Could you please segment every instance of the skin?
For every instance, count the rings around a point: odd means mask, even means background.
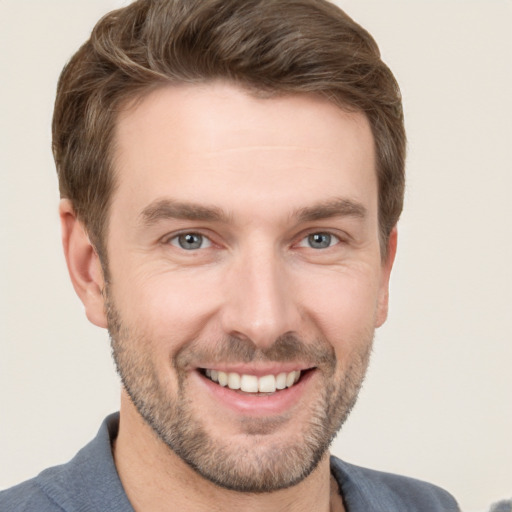
[[[277,447],[301,443],[310,416],[327,386],[343,390],[344,378],[352,372],[359,382],[363,379],[374,330],[386,320],[389,277],[396,249],[396,229],[390,235],[387,260],[381,258],[378,224],[377,186],[373,137],[364,114],[345,112],[323,99],[309,94],[260,99],[228,83],[212,83],[199,86],[168,86],[155,91],[121,113],[117,128],[116,167],[118,186],[112,199],[107,242],[110,277],[107,306],[103,274],[99,259],[67,199],[60,206],[64,248],[72,281],[91,322],[102,327],[108,327],[107,309],[114,309],[122,324],[120,342],[134,362],[150,364],[160,390],[172,400],[181,388],[191,418],[237,462],[236,452],[264,456]],[[116,466],[131,503],[137,511],[194,510],[225,510],[236,506],[248,511],[287,510],[344,510],[330,473],[327,451],[309,475],[291,487],[262,494],[246,493],[225,489],[203,478],[162,442],[123,389],[120,428],[114,451]],[[319,363],[288,402],[268,397],[269,409],[250,402],[232,407],[229,396],[220,396],[198,372],[197,366],[236,364],[215,359],[231,338],[242,340],[263,356],[240,367],[247,373],[265,374],[282,363],[265,359],[281,336],[293,335],[307,347],[317,343],[332,355],[329,365]],[[187,251],[180,246],[178,234],[195,233],[204,236],[201,248]],[[184,204],[197,213],[197,206],[206,206],[221,215],[197,218],[182,218]],[[328,248],[312,247],[309,235],[323,233],[331,236]],[[182,205],[178,219],[174,205]],[[297,359],[291,365],[311,363]],[[187,354],[185,363],[177,356]]]

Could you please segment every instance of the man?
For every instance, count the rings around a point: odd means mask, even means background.
[[[336,7],[322,0],[140,0],[103,18],[64,70],[58,88],[53,127],[53,145],[62,199],[60,206],[64,249],[72,282],[91,322],[109,330],[114,358],[123,384],[120,413],[107,418],[96,438],[68,464],[46,470],[36,478],[0,494],[0,510],[52,511],[97,510],[120,511],[208,510],[423,511],[459,510],[452,496],[429,484],[360,468],[329,457],[328,447],[354,404],[368,364],[374,330],[386,320],[389,278],[396,250],[396,226],[403,203],[405,139],[399,89],[370,35]]]

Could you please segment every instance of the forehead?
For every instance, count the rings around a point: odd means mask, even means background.
[[[115,162],[117,187],[113,203],[120,202],[126,207],[139,210],[159,196],[171,195],[174,199],[208,203],[225,202],[229,195],[231,206],[280,202],[296,209],[304,206],[308,196],[316,196],[317,201],[327,194],[350,197],[361,202],[369,197],[376,199],[376,182],[374,144],[368,121],[362,113],[347,113],[327,100],[314,95],[290,95],[261,98],[233,85],[223,82],[189,86],[166,86],[152,92],[120,114],[117,125]]]

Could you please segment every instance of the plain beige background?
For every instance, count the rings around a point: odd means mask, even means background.
[[[392,281],[390,318],[378,333],[373,361],[359,402],[333,447],[334,453],[349,461],[387,471],[402,473],[435,482],[455,494],[465,511],[484,511],[495,500],[512,496],[512,121],[512,2],[508,0],[339,0],[339,5],[374,34],[385,58],[402,85],[409,138],[408,183],[405,212],[399,226],[399,252]],[[50,121],[55,87],[60,68],[86,37],[101,14],[124,3],[118,0],[0,0],[0,444],[0,489],[32,476],[47,466],[66,461],[94,435],[103,417],[117,408],[119,384],[110,359],[107,333],[89,325],[69,282],[61,253],[57,212],[57,183],[50,150]]]

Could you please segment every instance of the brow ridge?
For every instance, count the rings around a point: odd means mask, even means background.
[[[225,211],[216,206],[208,206],[195,203],[183,202],[165,198],[153,202],[143,209],[140,215],[143,225],[149,226],[161,220],[174,219],[215,222],[227,222],[229,218]],[[297,218],[299,222],[308,222],[337,217],[345,217],[366,218],[367,210],[361,203],[345,198],[336,198],[294,210],[292,218]]]
[[[367,215],[367,208],[359,202],[345,198],[335,198],[313,205],[298,209],[294,214],[300,222],[307,222],[314,221],[336,217],[352,217],[364,219]]]
[[[161,220],[172,219],[176,219],[202,221],[227,221],[227,214],[220,208],[213,206],[208,206],[192,203],[180,202],[165,198],[153,202],[143,209],[140,216],[144,225],[149,226]]]

